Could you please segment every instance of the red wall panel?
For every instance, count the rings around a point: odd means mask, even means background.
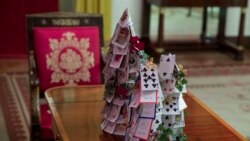
[[[58,0],[3,0],[1,1],[0,12],[0,19],[1,17],[0,24],[0,57],[8,57],[6,58],[15,57],[13,58],[20,57],[26,57],[27,55],[27,41],[25,25],[25,15],[27,14],[36,13],[47,12],[58,11],[58,7],[59,5]]]

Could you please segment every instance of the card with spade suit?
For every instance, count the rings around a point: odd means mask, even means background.
[[[173,73],[175,65],[175,55],[170,54],[168,55],[161,55],[159,66],[159,76],[160,76],[162,80],[171,79],[173,78]]]

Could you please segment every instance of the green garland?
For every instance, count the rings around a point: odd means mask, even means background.
[[[166,128],[161,124],[160,124],[157,129],[157,133],[156,138],[157,141],[167,141],[169,136],[170,136],[177,139],[177,141],[185,141],[187,140],[187,136],[184,134],[183,129],[184,128],[179,128],[175,134],[171,128]]]

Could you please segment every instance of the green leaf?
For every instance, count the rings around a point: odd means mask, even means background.
[[[187,84],[187,80],[186,79],[182,79],[181,81],[182,85]]]
[[[179,76],[183,78],[184,76],[185,78],[185,75],[181,70],[179,75],[181,75]]]
[[[183,86],[181,85],[177,85],[176,88],[181,92],[183,88]]]

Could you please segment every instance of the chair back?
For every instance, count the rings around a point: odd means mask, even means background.
[[[103,46],[102,23],[102,16],[97,14],[88,14],[69,12],[57,12],[53,13],[44,13],[27,15],[27,24],[29,48],[29,58],[34,59],[35,65],[33,70],[36,71],[37,78],[39,82],[39,87],[42,92],[49,88],[64,85],[77,85],[100,84],[102,83],[101,76],[101,68],[102,64],[101,57],[101,47]]]

